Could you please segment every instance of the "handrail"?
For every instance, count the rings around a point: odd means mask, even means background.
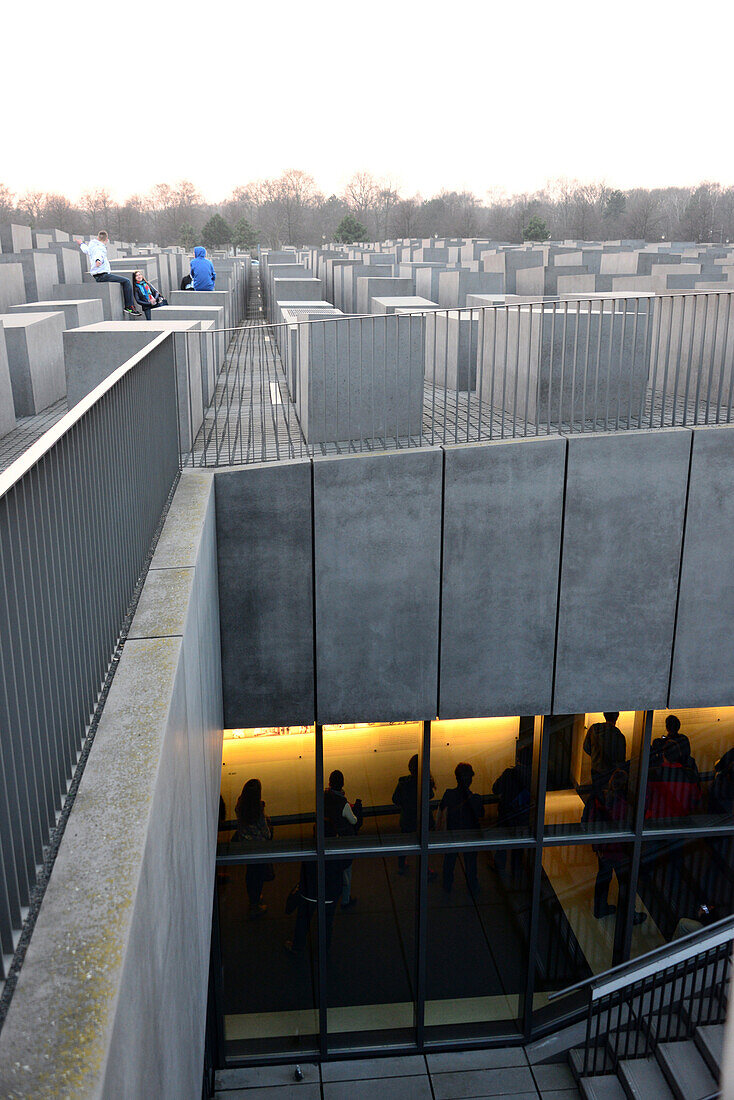
[[[563,989],[548,994],[548,1001],[554,1000],[590,986],[596,991],[597,986],[605,986],[599,996],[623,985],[631,983],[659,970],[699,954],[706,950],[724,943],[729,938],[734,939],[734,914],[659,947],[635,959],[624,962]],[[611,986],[607,983],[613,974],[619,978],[625,971],[629,973],[630,981],[624,982],[614,981]],[[661,960],[670,959],[667,964],[661,965]]]
[[[272,826],[302,824],[313,824],[316,819],[314,810],[297,814],[287,814],[272,816],[270,820]],[[363,817],[383,817],[396,815],[401,812],[400,807],[393,803],[381,805],[367,806],[362,807]],[[499,803],[499,796],[492,794],[480,796],[484,805],[493,805]],[[220,826],[220,831],[238,828],[238,823],[236,819],[224,821]],[[439,809],[440,800],[433,798],[430,803],[431,809]]]
[[[161,332],[140,350],[115,369],[32,444],[0,474],[0,498],[41,460],[64,435],[110,390],[114,388],[118,381],[132,370],[157,347],[172,335],[167,332]]]

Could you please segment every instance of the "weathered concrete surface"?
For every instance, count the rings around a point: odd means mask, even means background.
[[[436,716],[442,457],[440,450],[431,450],[318,460],[313,462],[317,680],[317,720],[322,723],[425,719]]]
[[[90,392],[111,373],[158,336],[160,332],[154,329],[141,329],[131,324],[119,322],[119,331],[104,331],[96,325],[64,332],[64,354],[66,377],[67,405],[71,408]],[[171,358],[173,353],[171,341]]]
[[[32,233],[30,227],[23,225],[19,225],[12,223],[0,224],[0,247],[3,253],[12,253],[33,248]]]
[[[151,321],[103,322],[64,332],[64,353],[68,408],[72,407],[112,372],[163,332],[170,332],[173,338],[171,352],[177,376],[180,443],[182,451],[189,451],[203,420],[203,386],[201,357],[202,343],[199,322],[158,320],[154,312]]]
[[[28,314],[7,313],[0,316],[3,323],[15,412],[18,417],[34,415],[63,398],[65,390],[63,348],[64,314],[43,312]]]
[[[45,299],[51,297],[51,291],[58,278],[58,264],[55,254],[32,250],[25,250],[8,256],[0,255],[0,264],[20,265],[23,270],[25,297],[26,301]]]
[[[32,302],[11,306],[8,312],[17,313],[60,312],[64,314],[66,329],[76,328],[104,321],[102,302],[99,298],[62,301]]]
[[[168,300],[171,306],[200,306],[204,307],[217,306],[221,307],[225,310],[224,319],[226,327],[231,327],[231,312],[232,306],[231,297],[228,291],[187,291],[173,290]]]
[[[9,366],[3,324],[0,319],[0,438],[16,427],[16,419]]]
[[[123,317],[123,295],[121,285],[114,283],[96,283],[93,279],[90,283],[83,282],[72,284],[58,284],[53,286],[50,296],[53,300],[99,299],[102,303],[104,320],[122,321]]]
[[[151,1095],[174,1099],[200,1095],[222,740],[221,689],[217,674],[218,646],[212,476],[184,472],[170,513],[191,533],[185,551],[179,550],[177,584],[151,574],[119,666],[69,820],[0,1041],[0,1093],[5,1097],[41,1100],[63,1097],[132,1100]],[[166,604],[172,597],[180,604],[175,615]]]
[[[312,723],[314,719],[313,623],[311,528],[311,464],[308,460],[219,471],[215,474],[225,728]]]
[[[731,705],[734,701],[734,682],[730,645],[718,641],[729,638],[734,617],[734,496],[732,492],[732,472],[734,468],[734,425],[694,428],[690,478],[669,704],[673,708]]]
[[[25,288],[23,274],[23,267],[19,264],[1,264],[0,269],[0,313],[8,311],[13,306],[26,300]]]
[[[337,324],[326,320],[300,326],[298,333],[298,364],[295,398],[301,428],[308,442],[370,439],[420,433],[423,409],[423,317],[417,316],[382,315],[377,317],[344,319]]]
[[[691,440],[689,429],[664,430],[575,436],[569,437],[554,701],[555,713],[666,707]]]
[[[551,706],[566,445],[562,438],[550,438],[445,447],[443,573],[439,717],[448,718],[549,713]]]

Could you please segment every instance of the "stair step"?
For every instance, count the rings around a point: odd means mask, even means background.
[[[690,1007],[686,1005],[682,1007],[681,1013],[692,1025],[690,1030],[694,1031],[697,1026],[706,1026],[710,1023],[716,1024],[725,1020],[727,1012],[727,996],[721,997],[719,989],[704,993],[700,1000],[694,1002]]]
[[[612,1074],[581,1078],[578,1083],[581,1096],[586,1100],[627,1100],[625,1092],[616,1075]]]
[[[624,1087],[623,1091],[628,1100],[672,1100],[674,1094],[670,1089],[660,1066],[654,1057],[632,1059],[621,1062],[618,1068],[619,1078]]]
[[[698,1027],[694,1036],[694,1040],[697,1047],[712,1074],[718,1079],[722,1060],[725,1028],[725,1024],[713,1024]]]
[[[600,1075],[609,1074],[615,1069],[611,1055],[606,1045],[590,1050],[588,1064],[584,1067],[584,1048],[575,1048],[569,1051],[568,1060],[575,1078],[578,1082],[584,1074],[589,1075],[593,1072],[594,1075]]]
[[[680,1042],[662,1043],[657,1047],[656,1054],[658,1061],[672,1091],[677,1100],[701,1100],[717,1090],[717,1084],[693,1040]]]
[[[659,1014],[656,1013],[646,1026],[653,1044],[686,1040],[691,1037],[687,1018],[674,1007],[669,1010]]]

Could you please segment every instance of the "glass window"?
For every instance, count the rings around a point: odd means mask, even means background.
[[[533,804],[532,785],[534,717],[514,717],[434,721],[431,725],[431,764],[432,782],[435,786],[434,814],[436,828],[435,841],[463,833],[474,838],[524,837],[529,835]]]
[[[337,836],[348,838],[353,844],[355,836],[371,839],[404,839],[407,843],[416,842],[417,794],[418,788],[418,757],[422,735],[422,723],[391,723],[323,726],[324,773],[327,792],[325,808],[327,821],[332,820]]]
[[[729,824],[733,821],[734,793],[734,707],[654,712],[645,811],[645,826],[649,827]]]
[[[544,734],[549,740],[548,763],[544,819],[546,835],[582,835],[613,830],[631,830],[633,826],[637,768],[644,725],[644,712],[591,713],[547,716],[544,720]]]
[[[222,972],[222,1006],[227,1055],[240,1055],[317,1050],[318,1020],[316,921],[300,920],[301,928],[297,930],[298,910],[286,914],[286,904],[291,891],[301,878],[304,865],[298,863],[255,864],[219,867],[217,876]]]
[[[527,974],[527,968],[533,850],[504,849],[460,854],[435,854],[430,858],[425,1024],[432,1039],[458,1035],[484,1034],[495,1025],[518,1020]]]
[[[315,819],[315,755],[314,727],[272,727],[224,731],[218,854],[241,854],[266,842],[273,852],[313,846]]]
[[[336,1045],[367,1045],[388,1037],[392,1041],[414,1042],[415,934],[418,874],[399,875],[397,857],[359,858],[350,861],[327,859],[327,900],[334,897],[333,929],[327,957],[327,1016],[330,1041]],[[410,860],[411,871],[417,870],[418,860]]]
[[[650,915],[643,935],[633,936],[631,954],[635,957],[665,943],[697,930],[732,913],[734,909],[734,838],[727,836],[713,836],[705,838],[649,841],[643,844],[637,890],[639,897]]]
[[[542,863],[534,1009],[543,1009],[548,1003],[548,995],[606,970],[622,961],[623,939],[623,920],[629,880],[632,845],[612,841],[597,845],[583,844],[546,847],[543,852]],[[635,927],[645,926],[649,916],[639,900],[636,904]]]

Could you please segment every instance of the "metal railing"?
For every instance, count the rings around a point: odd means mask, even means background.
[[[176,377],[171,368],[170,336],[163,334],[110,375],[0,476],[0,947],[4,979],[79,757],[82,745],[163,510],[179,472]]]
[[[347,317],[323,306],[280,307],[281,323],[240,328],[219,334],[188,332],[184,337],[193,375],[206,376],[204,400],[195,399],[185,455],[186,464],[212,466],[548,435],[731,422],[734,393],[734,291],[704,291],[655,295],[598,296],[557,301]]]
[[[652,1055],[658,1044],[692,1037],[698,1026],[725,1022],[731,953],[734,940],[734,917],[729,916],[705,928],[673,941],[639,958],[620,965],[550,996],[551,1000],[584,990],[589,994],[582,1075],[607,1074],[620,1061]]]

